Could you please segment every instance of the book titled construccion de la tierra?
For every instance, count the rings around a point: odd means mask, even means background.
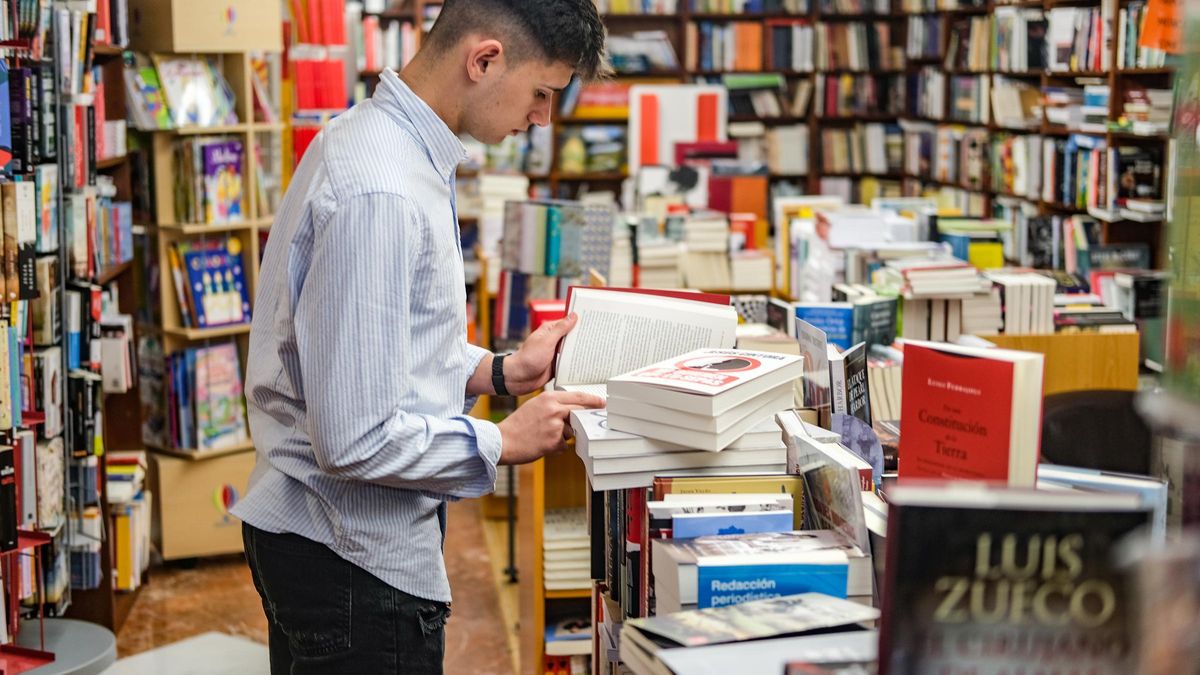
[[[913,341],[904,346],[901,444],[899,470],[901,478],[950,479],[994,481],[1020,487],[1034,487],[1040,446],[1042,401],[1043,355],[1017,351],[974,348]]]

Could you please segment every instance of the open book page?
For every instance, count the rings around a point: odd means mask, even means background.
[[[603,398],[607,398],[607,382],[599,384],[582,384],[570,385],[556,384],[556,390],[570,392],[579,392],[599,396]]]
[[[578,385],[603,385],[611,377],[701,348],[732,348],[736,339],[737,314],[733,307],[663,297],[582,288],[573,290],[570,311],[579,315],[579,323],[564,340],[556,370],[556,386],[566,391]]]

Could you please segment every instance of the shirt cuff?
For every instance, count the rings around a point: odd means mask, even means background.
[[[472,428],[475,435],[478,454],[485,467],[487,484],[484,494],[494,492],[497,473],[497,467],[502,451],[502,436],[497,425],[489,421],[466,417],[466,421]]]

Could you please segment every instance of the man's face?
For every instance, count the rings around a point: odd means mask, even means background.
[[[571,67],[562,63],[550,63],[528,58],[514,67],[502,67],[491,82],[486,82],[480,98],[481,109],[472,111],[469,118],[475,121],[474,128],[466,130],[478,140],[486,144],[500,143],[505,137],[528,130],[532,125],[547,126],[551,123],[554,94],[565,88],[570,82],[573,72]]]

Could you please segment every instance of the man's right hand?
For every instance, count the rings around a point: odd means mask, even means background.
[[[545,392],[527,402],[499,424],[503,442],[499,465],[524,464],[564,450],[571,433],[569,418],[570,412],[574,410],[605,407],[606,403],[601,397],[578,392]]]

